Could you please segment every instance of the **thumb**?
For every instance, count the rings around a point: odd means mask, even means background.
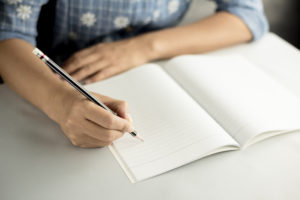
[[[120,100],[113,102],[109,105],[108,106],[116,113],[117,113],[118,116],[129,121],[130,122],[132,122],[132,120],[129,110],[128,104],[124,101],[118,101]]]
[[[93,94],[100,98],[105,104],[106,105],[114,112],[120,117],[130,122],[131,126],[132,124],[132,119],[129,111],[129,107],[126,101],[125,101],[114,99],[110,97],[105,96],[97,94]]]

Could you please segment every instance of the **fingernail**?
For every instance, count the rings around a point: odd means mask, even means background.
[[[128,133],[136,131],[135,130],[135,129],[132,125],[132,124],[128,126],[124,132],[124,133]]]
[[[131,116],[132,115],[128,113],[127,115],[126,113],[126,115],[131,123],[133,123],[133,121]]]
[[[135,127],[133,125],[131,126],[132,128],[130,132],[134,132],[135,131]]]

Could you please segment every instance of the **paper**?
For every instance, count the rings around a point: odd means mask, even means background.
[[[299,99],[288,90],[271,78],[256,66],[253,65],[242,57],[238,56],[228,56],[224,57],[216,56],[182,56],[170,61],[166,67],[166,71],[174,77],[191,96],[198,101],[219,124],[238,141],[240,145],[245,145],[260,134],[267,132],[271,135],[277,135],[275,133],[299,129],[300,123],[300,108]],[[267,138],[266,134],[265,136],[260,138]]]
[[[116,98],[126,100],[129,104],[135,127],[140,136],[146,141],[141,143],[128,134],[115,142],[111,148],[121,165],[133,182],[147,178],[164,172],[180,166],[206,155],[215,150],[222,151],[222,146],[232,146],[225,150],[237,148],[238,144],[180,87],[158,66],[154,65],[146,65],[126,73],[102,82],[90,85],[88,89]]]

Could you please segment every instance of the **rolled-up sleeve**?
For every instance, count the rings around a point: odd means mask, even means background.
[[[215,0],[217,4],[217,11],[226,11],[235,15],[244,21],[244,22],[248,27],[252,34],[253,38],[253,40],[256,40],[262,37],[265,33],[269,31],[269,25],[267,20],[264,14],[263,4],[262,4],[261,0]]]
[[[27,41],[34,45],[36,44],[37,28],[37,23],[41,8],[41,6],[47,2],[47,0],[0,0],[0,41],[11,38],[19,38]]]

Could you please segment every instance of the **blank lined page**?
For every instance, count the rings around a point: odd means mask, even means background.
[[[228,146],[234,146],[236,150],[237,143],[178,85],[158,66],[149,64],[135,69],[102,82],[96,83],[88,86],[88,89],[114,98],[126,100],[129,104],[135,127],[140,136],[146,141],[141,142],[127,134],[115,142],[111,148],[110,148],[129,177],[133,182],[141,180],[170,170],[202,157],[217,149],[222,150],[221,147]]]
[[[270,133],[263,136],[259,138],[263,139],[275,135],[274,133],[294,130],[300,128],[300,100],[287,89],[283,87],[280,83],[270,77],[261,70],[242,57],[237,55],[228,56],[224,57],[220,56],[205,56],[184,56],[176,58],[168,63],[165,70],[171,75],[206,109],[222,126],[229,133],[243,146],[261,134],[268,132]]]

